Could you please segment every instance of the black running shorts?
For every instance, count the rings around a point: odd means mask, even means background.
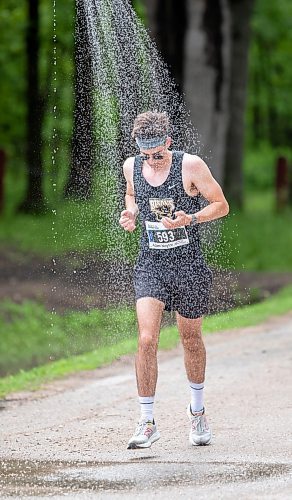
[[[152,267],[149,264],[144,266],[136,265],[134,272],[134,284],[136,300],[145,297],[152,297],[164,302],[166,311],[177,311],[181,316],[192,319],[199,318],[208,312],[210,292],[212,281],[212,272],[203,261],[196,263],[184,264],[176,268],[160,267]]]

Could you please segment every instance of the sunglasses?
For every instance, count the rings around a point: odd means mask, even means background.
[[[162,160],[164,157],[164,155],[159,152],[155,152],[157,153],[149,154],[141,154],[140,156],[144,162],[145,161],[149,160],[152,156],[153,160]]]

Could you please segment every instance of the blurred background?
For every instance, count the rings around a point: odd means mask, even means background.
[[[1,221],[0,236],[0,376],[4,376],[65,357],[82,353],[135,334],[131,274],[138,238],[122,234],[118,227],[120,202],[115,204],[115,182],[107,187],[114,197],[105,201],[102,164],[91,143],[99,135],[94,129],[90,84],[90,52],[84,28],[83,1],[63,0],[3,0],[0,13],[1,68],[0,91],[0,202]],[[221,224],[219,237],[223,247],[221,252],[211,252],[210,263],[228,275],[228,290],[214,292],[212,313],[247,303],[259,302],[292,282],[292,101],[290,97],[292,81],[292,3],[288,0],[141,0],[122,0],[131,4],[157,46],[186,102],[193,123],[198,130],[202,153],[230,203],[230,216]],[[104,213],[109,205],[113,206],[114,219],[110,227]]]

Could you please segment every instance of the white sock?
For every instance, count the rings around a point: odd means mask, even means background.
[[[151,397],[139,397],[139,401],[141,410],[141,417],[146,420],[152,422],[153,420],[153,412],[154,400],[154,396],[149,396]]]
[[[203,399],[203,395],[204,383],[199,384],[189,381],[190,386],[191,390],[191,409],[192,413],[200,412],[204,408]]]

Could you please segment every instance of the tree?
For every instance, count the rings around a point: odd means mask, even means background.
[[[250,35],[250,24],[252,11],[254,0],[229,0],[231,31],[230,77],[229,92],[229,111],[225,153],[224,184],[225,192],[231,205],[241,208],[243,203],[243,175],[242,170],[244,138],[244,119],[246,103],[246,97],[248,66],[248,54]]]
[[[185,72],[184,89],[188,106],[190,110],[192,119],[201,136],[201,145],[200,154],[206,159],[218,181],[224,184],[227,196],[231,203],[241,207],[243,194],[242,177],[242,161],[244,130],[244,119],[246,100],[248,57],[251,13],[254,0],[199,0],[195,2],[188,0],[188,25],[185,50]]]
[[[292,74],[290,61],[292,53],[292,36],[290,26],[292,11],[292,4],[283,0],[271,0],[267,2],[263,0],[256,0],[251,25],[251,42],[249,68],[248,106],[247,121],[248,143],[250,147],[258,147],[259,143],[265,143],[277,147],[286,148],[291,142],[291,117],[292,107],[290,98]]]
[[[19,211],[20,202],[28,198],[29,205],[34,196],[31,192],[37,184],[41,190],[46,203],[55,204],[67,176],[70,138],[72,133],[72,107],[73,51],[74,7],[73,0],[63,0],[57,2],[56,11],[57,26],[55,30],[56,42],[53,37],[53,2],[39,2],[38,23],[39,36],[38,41],[39,49],[36,64],[27,54],[27,35],[29,18],[28,11],[28,2],[17,2],[17,0],[4,0],[0,10],[0,45],[2,49],[0,55],[1,68],[0,91],[0,144],[7,154],[6,191],[17,181],[17,188],[14,192],[10,207]],[[37,168],[41,168],[38,182],[29,176],[28,167],[32,162],[27,160],[29,146],[27,141],[34,147],[36,140],[40,142],[41,133],[41,163],[37,160]],[[33,112],[39,111],[39,126],[35,127],[36,133],[32,133],[28,109],[29,105]],[[39,98],[37,101],[37,92],[32,90],[37,81],[33,76],[28,83],[28,64],[34,71],[38,67],[37,73],[39,93]],[[54,64],[55,48],[57,56],[57,65]],[[30,90],[30,105],[26,96]],[[33,203],[32,211],[41,212],[34,209],[35,203]],[[54,164],[51,158],[54,154]],[[57,190],[53,184],[58,185]],[[31,189],[27,190],[30,183]]]
[[[145,0],[151,34],[155,38],[163,56],[170,67],[171,71],[179,86],[180,90],[184,92],[187,105],[190,111],[193,124],[197,127],[202,139],[195,145],[195,149],[210,163],[210,149],[213,159],[213,170],[219,180],[223,179],[223,168],[224,148],[227,113],[227,94],[228,86],[226,76],[228,37],[228,26],[224,19],[227,15],[227,9],[225,4],[219,0],[196,0],[196,2],[189,0],[182,2],[171,1]]]
[[[28,179],[26,195],[24,202],[19,206],[19,210],[28,213],[41,213],[44,209],[44,200],[42,188],[43,171],[42,158],[42,149],[41,136],[43,116],[43,109],[44,103],[41,96],[39,80],[39,51],[40,47],[39,36],[39,0],[28,0],[28,20],[26,38],[27,72],[27,151],[26,155],[28,172]]]
[[[200,135],[200,148],[199,153],[207,162],[218,181],[222,182],[223,178],[226,130],[228,114],[228,83],[230,39],[229,34],[229,13],[226,2],[218,0],[198,0],[194,2],[188,0],[188,23],[185,50],[185,72],[184,89],[187,105],[190,110],[192,120]]]
[[[71,166],[68,181],[65,188],[65,197],[74,199],[85,200],[91,197],[95,156],[94,151],[94,134],[93,129],[94,125],[93,87],[93,81],[92,64],[89,46],[90,41],[88,35],[86,20],[86,10],[84,4],[85,0],[76,0],[75,35],[75,50],[74,54],[75,66],[75,90],[74,111],[72,141]]]
[[[163,57],[167,63],[174,78],[180,90],[183,91],[184,67],[184,48],[187,23],[187,0],[181,0],[179,3],[175,0],[146,0],[145,4],[147,15],[152,37],[156,42],[159,49]]]

